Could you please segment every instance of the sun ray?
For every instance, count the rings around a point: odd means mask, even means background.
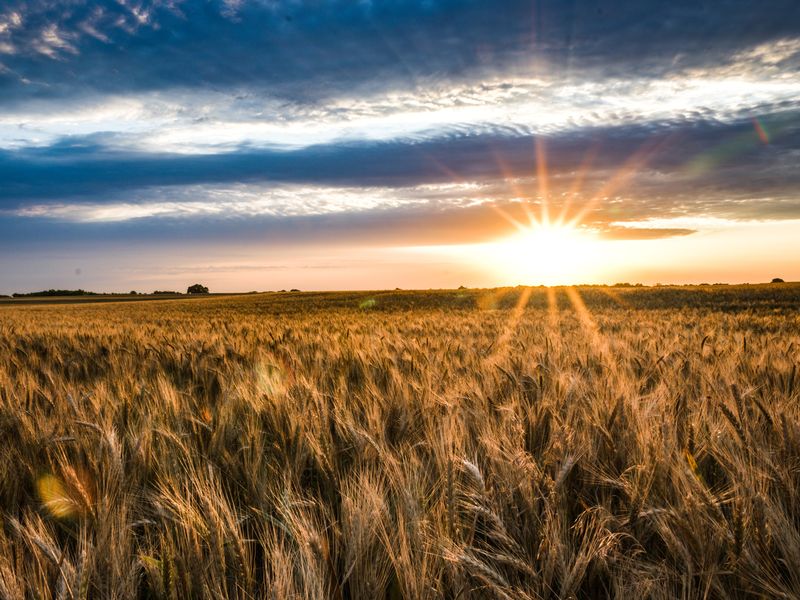
[[[583,222],[587,215],[605,198],[615,192],[638,172],[657,154],[673,141],[672,135],[660,139],[647,141],[638,149],[599,191],[595,194],[590,199],[568,224],[574,227]]]
[[[463,183],[464,178],[433,156],[426,152],[421,153],[425,160],[436,167],[436,168],[450,179],[452,183]]]
[[[514,307],[510,312],[504,328],[500,333],[494,345],[494,350],[487,360],[496,363],[503,359],[507,353],[509,343],[518,326],[533,291],[532,287],[525,287],[521,291]]]
[[[502,174],[505,182],[511,190],[513,198],[523,200],[527,197],[527,193],[517,185],[517,179],[512,171],[498,153],[493,150],[492,155],[496,165]],[[519,232],[524,232],[537,222],[535,218],[530,211],[526,202],[523,201],[520,206],[527,219],[527,223],[522,223],[507,212],[495,205],[493,207],[502,217],[513,225]]]
[[[546,153],[545,143],[543,139],[536,137],[535,149],[537,172],[537,180],[539,191],[539,196],[541,204],[541,224],[550,224],[549,207],[548,175]]]
[[[518,187],[516,178],[513,172],[508,166],[504,160],[496,150],[492,149],[491,153],[495,163],[503,176],[504,183],[510,187],[514,198],[524,198],[526,194],[523,190]]]
[[[595,144],[587,150],[570,187],[567,192],[565,201],[562,207],[558,218],[556,222],[559,225],[564,225],[572,205],[572,199],[580,192],[587,173],[591,167],[598,152],[599,144]]]
[[[495,205],[491,205],[491,208],[507,221],[511,224],[520,232],[526,232],[528,229],[525,224],[522,223],[502,208]]]
[[[548,309],[548,323],[551,330],[555,330],[558,324],[559,317],[558,306],[555,289],[551,286],[547,286],[546,290]]]
[[[610,298],[618,305],[624,307],[630,306],[629,302],[628,302],[615,290],[611,289],[607,287],[603,287],[598,289]]]
[[[546,223],[545,221],[539,221],[530,209],[529,205],[527,203],[522,205],[522,209],[526,216],[528,221],[528,230],[533,228],[538,227]]]
[[[607,357],[610,356],[610,347],[608,341],[603,335],[591,314],[577,289],[571,285],[565,288],[567,296],[574,308],[581,324],[591,339],[593,344],[600,354]]]

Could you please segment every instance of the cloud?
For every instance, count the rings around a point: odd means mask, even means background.
[[[552,136],[488,135],[461,134],[432,140],[325,144],[296,150],[242,148],[234,152],[205,155],[186,155],[127,152],[107,148],[102,137],[69,137],[47,147],[0,152],[0,210],[69,199],[90,204],[172,201],[179,194],[200,196],[206,192],[197,186],[224,188],[242,184],[269,187],[286,184],[338,187],[410,187],[423,184],[475,183],[531,177],[537,167],[537,143],[545,152],[552,186],[568,189],[588,158],[593,156],[582,192],[606,195],[637,190],[661,196],[695,194],[780,197],[797,186],[798,112],[788,112],[760,118],[760,126],[772,136],[765,145],[751,119],[735,122],[651,123],[614,127],[594,127]],[[513,197],[514,190],[506,186],[504,197]]]
[[[456,191],[427,186],[427,191],[414,188],[324,190],[327,194],[348,193],[368,201],[364,206],[332,209],[328,206],[311,204],[302,211],[263,210],[263,204],[237,200],[238,208],[225,207],[226,216],[221,217],[214,206],[204,203],[131,206],[63,204],[21,210],[0,220],[0,233],[7,248],[38,247],[44,239],[49,244],[67,247],[77,243],[102,245],[139,244],[168,246],[178,244],[252,244],[300,248],[306,246],[397,246],[465,244],[502,239],[518,232],[517,225],[525,226],[542,215],[542,203],[535,200],[508,201],[502,194],[502,183],[496,182],[465,187]],[[748,201],[732,202],[718,197],[702,198],[691,204],[667,197],[633,196],[601,203],[581,215],[580,225],[606,239],[640,240],[682,236],[753,221]],[[587,205],[559,195],[550,198],[548,206],[551,219],[572,221]],[[794,208],[771,218],[800,219],[800,202],[794,201]],[[781,203],[774,200],[761,200],[761,219]],[[288,200],[295,191],[313,199],[314,188],[303,188],[299,190],[282,190]],[[167,215],[160,212],[162,205],[173,212]],[[391,203],[376,201],[380,197],[391,198]]]
[[[800,80],[777,80],[723,76],[711,70],[698,77],[664,80],[545,81],[534,79],[495,80],[464,87],[439,86],[410,93],[367,96],[357,99],[341,99],[322,107],[288,106],[271,98],[237,97],[219,93],[129,96],[108,98],[56,106],[49,102],[32,103],[19,111],[7,111],[0,119],[0,146],[9,149],[44,146],[68,136],[103,136],[110,146],[130,151],[199,154],[234,152],[244,147],[295,149],[338,142],[421,141],[460,135],[552,135],[586,128],[615,127],[653,122],[734,121],[757,114],[800,108]]]
[[[437,198],[450,207],[479,203],[481,197],[475,192],[484,186],[474,184],[435,184],[403,188],[295,186],[274,186],[240,185],[224,188],[211,188],[200,186],[192,186],[162,191],[159,199],[139,202],[66,203],[32,204],[8,212],[15,216],[30,218],[44,218],[76,223],[110,223],[152,218],[198,218],[239,219],[251,217],[290,217],[359,212],[426,204]]]
[[[623,228],[617,228],[603,231],[603,236],[605,239],[622,240],[649,240],[673,237],[685,236],[697,233],[697,230],[676,228],[643,228],[625,227]]]
[[[457,81],[446,78],[419,81],[410,89],[395,89],[390,84],[370,90],[348,89],[347,93],[312,102],[286,98],[252,83],[219,88],[179,89],[166,80],[161,88],[102,95],[35,97],[18,106],[8,105],[0,120],[0,146],[9,149],[52,144],[63,136],[100,135],[127,151],[206,154],[235,151],[245,146],[290,149],[347,141],[425,140],[467,133],[473,135],[550,135],[582,128],[619,126],[657,121],[735,121],[747,116],[800,108],[800,83],[795,76],[800,64],[800,38],[784,38],[743,49],[722,63],[678,70],[660,78],[633,70],[623,76],[612,76],[602,70],[590,74],[502,72],[478,73],[468,80]]]
[[[171,88],[255,90],[289,102],[312,106],[337,98],[380,92],[424,89],[436,81],[471,82],[499,72],[551,77],[557,74],[593,79],[646,77],[659,79],[677,71],[724,63],[754,47],[767,48],[800,32],[800,10],[795,0],[773,0],[768,8],[745,0],[726,0],[721,4],[645,1],[635,3],[504,0],[502,12],[493,0],[459,0],[364,2],[333,0],[321,4],[285,1],[189,2],[153,0],[58,3],[51,0],[11,0],[0,15],[0,42],[14,48],[9,67],[17,76],[4,79],[2,102],[7,105],[35,98],[137,93]],[[781,51],[765,50],[750,57],[779,63],[792,57],[792,43]]]

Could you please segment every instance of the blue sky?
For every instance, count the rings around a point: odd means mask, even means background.
[[[584,281],[758,281],[773,274],[800,279],[800,185],[800,5],[796,1],[616,2],[484,0],[364,1],[151,1],[11,0],[0,11],[0,293],[55,287],[81,287],[102,290],[181,288],[199,278],[217,289],[421,287],[539,283],[537,269],[508,269],[476,258],[485,246],[514,234],[527,212],[580,216],[579,225],[613,258],[614,268],[584,265],[564,275]],[[525,245],[500,246],[497,262],[519,264],[548,260],[546,247],[526,256]],[[628,255],[647,257],[649,262],[625,260]]]

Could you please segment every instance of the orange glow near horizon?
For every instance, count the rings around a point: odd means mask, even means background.
[[[646,284],[748,283],[769,282],[772,277],[781,277],[789,281],[800,281],[800,264],[796,259],[800,250],[800,238],[797,234],[800,220],[780,222],[730,222],[686,236],[674,236],[649,239],[610,239],[590,230],[566,226],[532,227],[529,233],[521,232],[507,239],[486,243],[406,248],[405,252],[424,253],[430,262],[447,261],[459,275],[451,284],[463,281],[475,286],[612,284],[624,281]]]

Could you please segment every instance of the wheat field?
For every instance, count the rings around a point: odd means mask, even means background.
[[[0,306],[0,597],[5,598],[275,598],[345,599],[502,598],[800,598],[800,285],[769,287],[515,289],[376,293],[274,294],[136,303]]]

